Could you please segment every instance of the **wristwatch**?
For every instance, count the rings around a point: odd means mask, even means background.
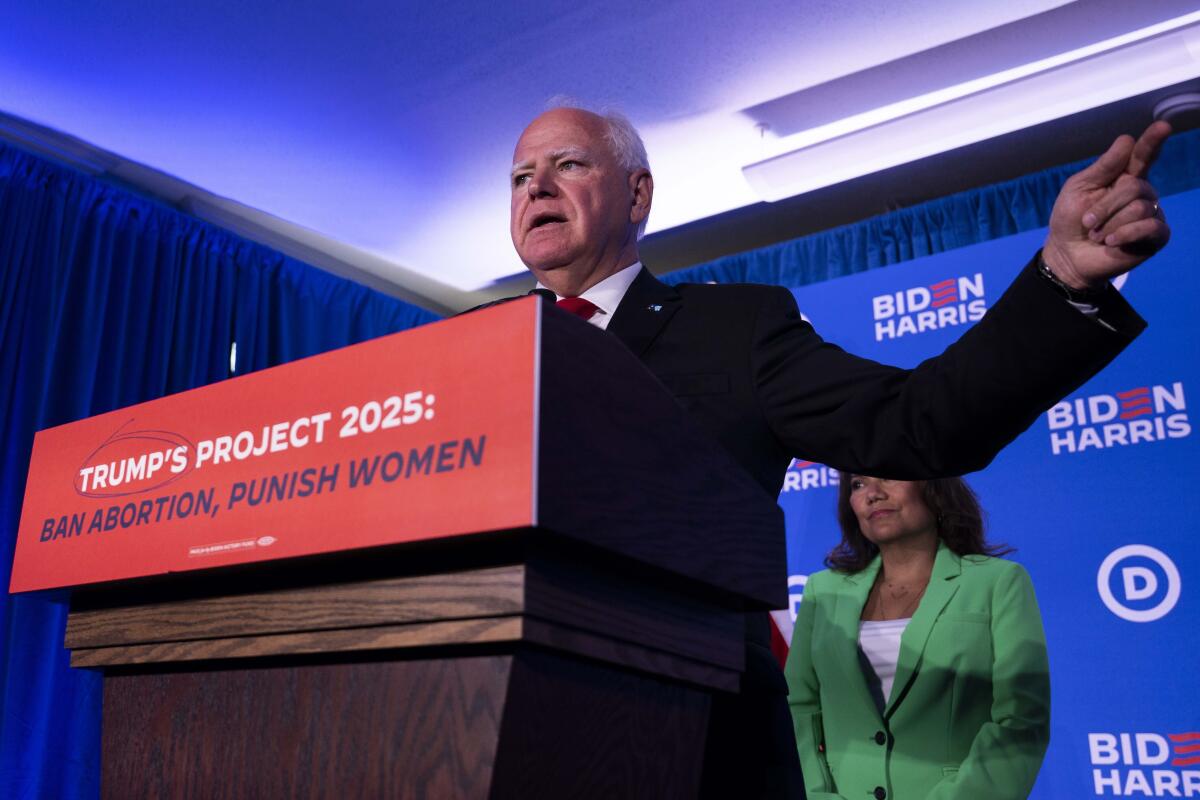
[[[1069,286],[1059,279],[1053,272],[1042,256],[1040,249],[1037,255],[1037,269],[1040,275],[1072,304],[1096,306],[1112,291],[1112,285],[1106,282],[1099,288],[1076,289]]]

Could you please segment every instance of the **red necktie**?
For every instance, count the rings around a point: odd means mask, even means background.
[[[557,307],[586,321],[588,320],[599,310],[597,306],[585,299],[580,297],[565,297],[556,302]]]

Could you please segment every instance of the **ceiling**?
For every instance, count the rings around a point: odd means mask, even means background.
[[[507,179],[515,137],[551,97],[565,95],[587,105],[620,107],[643,132],[657,182],[646,250],[679,262],[679,251],[702,257],[778,235],[798,235],[819,220],[789,226],[778,219],[796,200],[765,204],[743,174],[743,167],[773,154],[800,131],[1048,57],[1196,11],[1195,1],[913,0],[662,0],[653,4],[620,0],[577,0],[568,4],[450,0],[432,4],[380,0],[170,3],[130,0],[48,0],[7,4],[0,42],[0,136],[134,184],[190,211],[329,269],[438,310],[462,308],[524,273],[507,235]],[[704,247],[721,226],[758,231],[747,243],[733,234]],[[871,206],[850,204],[832,223],[873,212]]]

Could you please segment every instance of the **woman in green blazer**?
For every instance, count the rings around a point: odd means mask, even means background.
[[[912,483],[843,474],[839,492],[839,519],[844,539],[825,561],[832,568],[809,576],[799,610],[786,669],[796,739],[809,799],[883,800],[1025,798],[1031,792],[1049,740],[1049,677],[1043,626],[1030,579],[1021,565],[994,557],[1005,552],[986,544],[977,499],[961,478]]]

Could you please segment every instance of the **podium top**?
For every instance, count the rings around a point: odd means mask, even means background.
[[[531,297],[42,431],[35,437],[10,586],[12,592],[75,586],[478,533],[538,527],[692,577],[767,605],[781,605],[784,561],[781,517],[773,501],[715,444],[699,431],[666,391],[617,340]]]

